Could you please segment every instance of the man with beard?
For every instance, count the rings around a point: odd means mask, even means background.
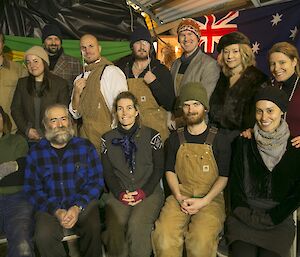
[[[136,96],[138,100],[139,108],[142,124],[158,131],[162,137],[163,141],[168,137],[169,133],[167,121],[170,121],[172,110],[175,98],[174,89],[171,75],[167,67],[160,63],[155,57],[151,56],[152,46],[151,36],[148,30],[144,27],[140,26],[133,31],[130,38],[130,46],[132,50],[132,56],[127,63],[120,63],[119,67],[123,70],[127,78],[128,90]]]
[[[226,185],[228,179],[230,155],[231,155],[230,143],[227,136],[215,128],[208,126],[205,122],[205,114],[208,110],[208,100],[205,88],[199,83],[194,83],[190,82],[185,85],[181,91],[179,98],[179,103],[182,108],[184,116],[187,126],[171,134],[167,142],[166,162],[165,164],[167,181],[172,192],[172,195],[168,197],[158,219],[155,224],[156,228],[153,234],[153,239],[156,256],[161,257],[182,257],[183,245],[185,245],[188,257],[209,257],[216,256],[216,249],[218,241],[218,236],[222,229],[225,216],[225,212],[224,201],[222,192]]]
[[[45,137],[33,146],[31,148],[27,157],[27,165],[25,171],[25,177],[24,190],[35,209],[35,233],[34,237],[41,256],[46,257],[62,257],[66,256],[65,250],[61,241],[63,237],[63,230],[72,228],[80,237],[79,245],[81,256],[90,257],[101,257],[100,223],[98,206],[97,201],[103,188],[102,166],[98,155],[93,145],[86,139],[75,137],[67,107],[63,105],[55,104],[46,109],[43,121],[45,128]]]
[[[62,45],[62,34],[58,26],[52,24],[48,24],[43,27],[42,32],[42,40],[44,48],[48,54],[50,63],[49,70],[68,81],[69,89],[70,93],[72,92],[73,84],[74,80],[81,70],[81,65],[79,60],[71,56],[65,54]]]
[[[80,74],[75,80],[69,110],[75,119],[82,117],[82,125],[80,128],[79,135],[89,139],[94,145],[100,154],[100,140],[102,135],[111,129],[112,121],[112,117],[111,113],[115,97],[121,92],[128,90],[126,79],[122,71],[101,55],[101,48],[96,37],[90,34],[84,34],[80,40],[80,46],[82,54],[86,64],[84,73]]]
[[[201,23],[191,18],[187,18],[182,20],[177,29],[178,39],[183,52],[181,57],[174,62],[171,68],[171,72],[174,83],[174,88],[176,97],[179,96],[181,88],[188,82],[200,82],[205,88],[209,99],[216,86],[220,73],[220,69],[215,59],[206,54],[202,51],[200,46],[201,32]],[[183,126],[184,122],[180,108],[178,108],[178,100],[174,107],[174,117],[173,118],[177,128]]]

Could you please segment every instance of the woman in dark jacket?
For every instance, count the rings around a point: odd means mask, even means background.
[[[164,172],[164,163],[161,136],[156,130],[139,125],[139,112],[137,108],[137,100],[132,93],[127,91],[119,94],[116,99],[114,109],[116,113],[118,124],[116,128],[103,135],[102,142],[102,158],[104,170],[104,178],[109,191],[105,209],[106,230],[103,234],[103,240],[107,247],[108,255],[118,257],[150,257],[152,250],[150,236],[153,229],[154,223],[158,216],[164,200],[162,189],[160,185],[160,180]]]
[[[255,97],[256,107],[256,123],[254,127],[254,133],[251,139],[240,137],[236,140],[234,148],[230,181],[231,211],[227,221],[227,235],[233,257],[290,257],[290,249],[293,241],[295,230],[292,214],[300,204],[300,178],[299,167],[300,149],[293,147],[290,141],[290,134],[287,123],[282,117],[287,108],[288,102],[286,94],[277,87],[268,86],[259,90]]]
[[[36,141],[43,137],[43,131],[42,118],[45,110],[49,105],[57,103],[68,105],[69,101],[68,86],[67,81],[49,72],[49,60],[48,55],[42,47],[38,46],[34,46],[25,52],[25,63],[29,72],[29,76],[19,79],[14,95],[11,106],[11,114],[17,126],[18,132],[24,136],[30,141]]]
[[[243,34],[239,32],[235,32],[224,35],[220,40],[217,49],[220,54],[218,60],[222,68],[220,76],[215,89],[210,99],[210,106],[209,119],[216,127],[232,130],[236,130],[236,135],[248,128],[253,128],[255,121],[255,113],[253,101],[253,96],[261,84],[267,80],[267,76],[255,67],[255,57],[251,49],[249,39]]]
[[[296,47],[291,44],[287,42],[280,42],[273,45],[269,52],[269,61],[270,71],[274,77],[273,84],[280,87],[288,95],[289,101],[286,117],[286,120],[289,125],[290,132],[292,137],[293,137],[292,142],[295,147],[300,148],[300,115],[299,111],[300,101],[300,79],[299,81],[300,73],[300,61],[298,51]]]

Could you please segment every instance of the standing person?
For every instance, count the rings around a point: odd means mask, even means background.
[[[81,65],[79,60],[71,56],[65,54],[62,45],[62,34],[58,26],[53,24],[48,24],[43,27],[42,32],[42,38],[43,46],[47,53],[49,57],[49,70],[58,76],[62,77],[63,79],[67,80],[69,88],[70,96],[73,88],[73,82],[76,77],[81,71]]]
[[[5,57],[3,51],[5,44],[5,39],[4,34],[0,31],[0,93],[0,103],[3,109],[9,116],[12,123],[12,128],[11,132],[14,133],[16,132],[16,125],[13,120],[11,114],[10,108],[13,96],[17,83],[18,79],[27,75],[26,69],[20,64],[9,60]]]
[[[111,113],[113,104],[115,98],[120,92],[128,90],[126,79],[122,71],[101,55],[101,48],[96,37],[90,34],[86,34],[81,37],[80,42],[80,46],[83,57],[87,65],[85,67],[85,72],[77,77],[74,82],[74,86],[72,94],[71,102],[69,106],[69,110],[75,119],[82,117],[82,125],[79,132],[80,136],[87,138],[93,143],[99,153],[100,153],[100,140],[102,135],[111,129],[112,121]]]
[[[190,18],[182,20],[177,29],[178,39],[179,42],[183,51],[183,55],[174,62],[171,68],[171,72],[173,79],[176,98],[179,96],[182,86],[189,82],[200,82],[205,87],[209,100],[219,77],[220,70],[216,60],[204,53],[202,51],[200,47],[201,31],[201,26],[199,22]],[[174,106],[173,127],[182,127],[185,123],[182,117],[182,113],[180,108],[178,108],[178,101]]]
[[[241,132],[250,128],[252,129],[255,123],[255,106],[253,101],[255,93],[260,87],[262,83],[266,81],[268,77],[255,67],[255,57],[250,46],[250,41],[245,35],[239,32],[234,32],[224,35],[220,40],[217,49],[220,54],[219,60],[222,70],[216,87],[210,99],[210,104],[209,121],[217,126],[217,127],[236,131],[236,137]]]
[[[79,245],[81,256],[88,257],[101,257],[100,221],[97,201],[103,188],[102,167],[98,154],[95,148],[88,140],[77,137],[74,137],[74,131],[72,125],[72,120],[69,115],[67,107],[59,104],[49,106],[46,110],[43,121],[45,128],[45,137],[36,144],[32,146],[27,157],[27,165],[25,171],[25,177],[24,190],[36,211],[35,218],[35,233],[34,237],[41,256],[46,257],[62,257],[67,256],[61,241],[63,237],[63,229],[74,229],[76,233],[80,236]]]
[[[150,32],[145,27],[139,26],[131,33],[130,44],[132,51],[132,59],[124,65],[120,66],[126,76],[129,90],[131,92],[137,97],[138,101],[141,120],[142,124],[157,130],[161,134],[163,141],[168,137],[169,133],[167,119],[171,117],[171,112],[173,108],[175,97],[173,83],[171,75],[168,69],[156,59],[152,56],[151,52],[153,48]]]
[[[69,102],[68,86],[67,81],[49,72],[49,59],[45,50],[39,46],[34,46],[25,52],[25,61],[29,74],[29,76],[19,79],[13,98],[11,106],[11,110],[12,116],[17,126],[18,132],[27,138],[28,141],[36,142],[38,140],[43,137],[43,130],[42,119],[45,109],[50,105],[56,103],[68,104]]]
[[[200,47],[201,31],[201,26],[199,22],[191,18],[187,18],[182,20],[177,29],[178,41],[182,47],[183,53],[181,57],[174,62],[171,68],[171,72],[174,82],[175,93],[178,98],[181,87],[185,84],[189,82],[200,82],[205,88],[209,99],[216,85],[219,75],[220,70],[215,59],[202,52]]]
[[[300,100],[300,83],[299,79],[300,75],[300,61],[298,51],[296,47],[291,44],[287,42],[280,42],[273,45],[269,52],[269,62],[270,70],[274,78],[274,84],[282,89],[287,95],[289,99],[289,102],[286,115],[286,120],[289,126],[290,131],[292,138],[293,136],[292,142],[293,146],[300,148],[300,116],[299,112]]]
[[[227,236],[233,257],[290,257],[290,250],[294,238],[295,228],[292,216],[293,211],[297,209],[300,204],[300,179],[299,166],[300,150],[292,146],[288,125],[282,118],[283,113],[287,111],[288,100],[286,94],[277,87],[267,86],[257,92],[255,97],[256,109],[256,123],[254,127],[254,134],[251,139],[239,137],[235,143],[234,148],[230,181],[231,203],[232,209],[227,221]]]
[[[110,192],[105,207],[106,219],[106,232],[104,232],[104,240],[107,245],[108,255],[116,257],[150,257],[152,251],[150,235],[164,200],[162,189],[159,182],[163,174],[164,157],[162,147],[162,141],[158,132],[139,123],[139,118],[138,101],[132,93],[128,92],[122,92],[117,97],[115,101],[114,111],[118,122],[117,128],[105,134],[102,139],[103,143],[102,156],[104,168],[104,178]]]
[[[8,114],[4,112],[3,108],[0,105],[0,196],[0,214],[1,222],[0,229],[1,233],[4,233],[8,241],[8,253],[7,257],[34,257],[34,249],[32,240],[33,234],[33,209],[24,195],[23,191],[24,177],[25,159],[28,149],[28,145],[25,139],[19,135],[15,135],[10,133],[12,125]]]
[[[208,100],[205,88],[199,83],[188,83],[182,88],[179,98],[187,125],[184,129],[180,129],[171,134],[167,142],[166,165],[165,163],[166,177],[172,193],[167,199],[158,219],[155,224],[155,230],[153,234],[153,243],[155,256],[160,257],[181,257],[184,244],[188,257],[212,257],[216,256],[219,233],[221,232],[225,218],[225,209],[223,196],[222,192],[227,183],[229,170],[229,164],[231,152],[229,137],[216,129],[208,126],[205,122],[205,113],[208,109]]]

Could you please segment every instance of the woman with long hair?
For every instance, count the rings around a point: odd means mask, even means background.
[[[292,146],[289,128],[286,122],[282,117],[287,109],[288,99],[285,93],[277,87],[267,86],[258,91],[254,99],[256,108],[256,122],[251,139],[240,137],[236,140],[233,149],[232,167],[229,181],[231,200],[231,210],[227,220],[227,235],[232,257],[290,257],[290,249],[294,238],[295,228],[292,216],[293,211],[297,209],[300,203],[300,179],[299,166],[300,150]]]
[[[237,135],[241,132],[249,128],[253,128],[255,121],[255,111],[253,103],[253,96],[262,83],[267,80],[267,76],[255,67],[255,57],[251,48],[249,39],[243,34],[239,32],[235,32],[225,35],[221,38],[217,47],[219,55],[218,61],[222,69],[220,76],[215,89],[210,99],[210,106],[209,119],[211,123],[220,128],[231,130],[235,130]]]
[[[55,103],[59,103],[67,105],[69,102],[68,85],[67,81],[49,72],[49,57],[45,50],[39,46],[34,46],[25,52],[25,64],[28,70],[29,76],[19,79],[17,85],[11,105],[11,114],[17,126],[18,132],[27,138],[28,141],[36,141],[43,137],[43,133],[42,116],[48,106]]]
[[[150,257],[152,250],[150,236],[153,229],[154,223],[158,216],[164,200],[163,193],[160,182],[164,172],[164,156],[162,146],[162,141],[159,133],[153,129],[144,126],[140,124],[139,119],[138,100],[131,92],[127,91],[119,94],[115,101],[114,109],[116,118],[118,123],[116,128],[103,135],[102,142],[102,158],[104,170],[104,179],[109,191],[108,197],[106,202],[105,211],[106,230],[103,234],[103,240],[107,247],[108,255],[116,257]]]
[[[291,44],[287,42],[280,42],[273,45],[269,52],[269,67],[274,79],[273,84],[280,87],[287,95],[289,99],[289,102],[286,115],[286,120],[289,126],[290,131],[293,138],[292,141],[293,146],[300,148],[300,116],[299,112],[300,100],[300,71],[299,56],[297,48]]]

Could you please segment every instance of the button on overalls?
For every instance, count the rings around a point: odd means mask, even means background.
[[[215,257],[218,241],[218,237],[223,227],[223,223],[225,219],[225,210],[223,194],[219,194],[210,204],[202,208],[195,215],[190,215],[183,213],[180,209],[180,205],[172,194],[168,197],[164,206],[156,223],[156,228],[153,234],[153,243],[155,256],[160,257],[181,257],[184,244],[187,252],[187,257]],[[181,142],[176,158],[175,171],[178,177],[180,190],[181,194],[188,197],[200,198],[205,196],[214,184],[218,177],[218,170],[211,146],[206,139],[206,144],[196,144]],[[211,130],[207,138],[211,137]],[[182,129],[182,135],[178,137],[184,137]]]

